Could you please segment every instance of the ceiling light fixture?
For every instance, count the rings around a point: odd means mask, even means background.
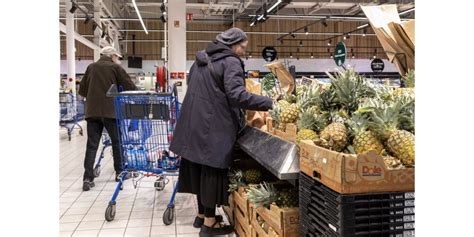
[[[314,57],[313,53],[312,52],[310,57],[313,59]]]
[[[293,56],[291,52],[290,54],[290,58],[293,58]]]
[[[305,28],[304,26],[304,31],[307,36],[309,33],[307,25]]]
[[[327,44],[329,46],[331,46],[332,40],[330,39]]]
[[[278,0],[276,3],[267,10],[267,13],[269,13],[274,9],[280,4],[282,3],[282,0]]]
[[[358,29],[362,29],[368,27],[368,24],[363,24],[365,25],[361,25],[356,28]]]
[[[148,32],[141,16],[136,3],[136,0],[132,0],[132,3],[134,7],[139,19],[144,30],[147,35],[148,33]]]
[[[299,44],[300,47],[304,46],[303,45],[303,41],[301,40]]]
[[[411,9],[406,10],[400,13],[399,14],[399,15],[403,15],[413,11],[415,10],[415,8],[411,8]]]
[[[292,38],[296,38],[296,36],[292,33],[294,32],[290,32],[290,34]]]
[[[347,38],[345,34],[343,37],[343,40],[346,40]]]
[[[365,30],[364,28],[362,36],[365,37],[367,32],[366,28]]]

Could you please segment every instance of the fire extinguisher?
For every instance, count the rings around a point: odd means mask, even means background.
[[[166,76],[167,78],[166,68],[163,66],[158,66],[156,70],[156,91],[159,92],[164,92],[166,89]]]

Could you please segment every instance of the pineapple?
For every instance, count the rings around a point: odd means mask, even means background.
[[[403,167],[399,159],[390,156],[386,156],[385,158],[384,156],[384,162],[388,168],[393,169],[398,169]]]
[[[415,162],[415,135],[407,131],[398,129],[399,121],[401,116],[400,112],[402,108],[401,102],[399,101],[390,106],[385,107],[387,108],[375,108],[372,112],[373,127],[380,137],[385,141],[387,149],[406,166],[413,166]]]
[[[353,147],[356,154],[360,154],[365,153],[369,151],[374,151],[380,155],[384,153],[384,146],[377,137],[376,134],[369,130],[368,131],[369,123],[361,114],[355,114],[349,122],[348,122],[350,130],[354,137],[353,140]]]
[[[255,205],[256,208],[263,206],[267,208],[269,208],[272,203],[276,202],[278,198],[277,196],[276,189],[270,184],[264,182],[264,183],[259,185],[255,187],[250,187],[248,191],[247,196],[248,200]]]
[[[242,180],[243,176],[243,174],[241,170],[231,170],[228,175],[229,179],[229,187],[228,192],[232,192],[236,191],[239,187],[244,186],[245,186],[245,184]]]
[[[415,77],[414,70],[412,70],[410,69],[402,79],[403,82],[405,86],[404,88],[398,88],[393,91],[393,94],[395,98],[398,98],[404,95],[407,95],[413,98],[414,100],[415,94],[415,90],[414,92],[415,86]]]
[[[310,129],[301,129],[297,134],[297,143],[298,143],[303,140],[316,140],[318,137],[317,133],[314,131]]]
[[[289,106],[280,113],[280,122],[283,123],[294,123],[298,119],[299,113],[299,109],[297,105],[296,104],[292,104]]]
[[[283,110],[287,109],[290,105],[291,104],[284,100],[279,100],[269,112],[273,122],[273,126],[275,127],[279,126],[280,122],[280,115]]]
[[[340,122],[333,122],[324,128],[321,132],[319,141],[316,142],[316,144],[339,152],[343,150],[346,147],[348,138],[347,130],[344,124]]]
[[[284,100],[291,104],[296,103],[297,99],[296,95],[289,93],[288,93],[283,96],[283,100]]]
[[[320,87],[316,84],[309,87],[308,88],[304,93],[299,96],[298,97],[298,101],[297,103],[301,110],[304,111],[308,110],[309,108],[313,108],[313,110],[319,110],[320,97],[321,91]]]
[[[260,183],[262,178],[262,174],[260,170],[254,169],[248,169],[250,170],[246,170],[243,174],[243,177],[246,183],[249,184],[253,184]]]
[[[276,204],[278,207],[285,208],[291,208],[298,207],[299,203],[299,195],[297,191],[293,189],[291,190],[285,190],[278,192],[277,193],[277,197]]]

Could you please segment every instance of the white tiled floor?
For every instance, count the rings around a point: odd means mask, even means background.
[[[114,180],[113,160],[111,154],[111,148],[107,148],[103,159],[100,177],[95,179],[96,186],[90,191],[82,192],[83,161],[86,143],[86,125],[83,121],[84,136],[79,136],[77,129],[72,136],[72,140],[68,142],[66,129],[60,129],[60,194],[60,236],[130,236],[145,237],[154,236],[167,237],[178,236],[183,237],[198,236],[199,229],[193,228],[192,224],[197,211],[197,204],[193,195],[183,194],[176,194],[176,216],[172,225],[164,226],[162,216],[172,192],[172,182],[169,183],[164,191],[158,192],[153,187],[154,181],[152,177],[142,179],[136,190],[130,180],[126,181],[117,199],[115,219],[111,222],[105,221],[104,212],[117,184]],[[177,180],[173,178],[173,183]],[[217,210],[222,214],[222,210]]]

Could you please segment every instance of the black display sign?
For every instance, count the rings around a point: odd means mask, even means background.
[[[275,48],[270,46],[269,47],[265,47],[262,52],[262,56],[265,61],[270,62],[276,59],[277,56],[277,52]]]
[[[382,72],[384,69],[384,63],[381,59],[377,58],[376,58],[371,61],[371,68],[373,72]]]

